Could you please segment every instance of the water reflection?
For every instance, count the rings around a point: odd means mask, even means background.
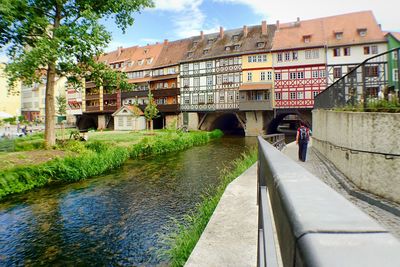
[[[219,170],[229,163],[250,146],[256,144],[256,138],[224,138],[208,145],[193,148],[183,152],[143,160],[129,161],[120,169],[108,174],[78,183],[41,189],[14,197],[0,204],[0,260],[3,265],[80,265],[84,266],[121,265],[153,265],[162,264],[155,254],[160,247],[158,237],[172,216],[180,219],[199,201],[201,193],[218,183]]]

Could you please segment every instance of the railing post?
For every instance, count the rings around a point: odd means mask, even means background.
[[[397,80],[398,86],[396,94],[397,94],[397,102],[399,102],[400,100],[400,48],[398,49],[397,50]],[[392,76],[394,74],[393,72]]]
[[[362,93],[363,105],[364,111],[367,107],[367,101],[366,78],[366,72],[365,65],[366,64],[362,65],[362,90],[363,91]]]

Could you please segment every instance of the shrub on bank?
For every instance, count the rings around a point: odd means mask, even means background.
[[[244,154],[238,159],[233,162],[233,167],[228,169],[226,168],[222,171],[220,184],[212,195],[204,195],[202,200],[191,214],[185,217],[183,223],[174,222],[175,226],[171,234],[163,238],[162,242],[168,247],[168,250],[161,252],[161,257],[169,257],[171,266],[184,266],[191,253],[198,241],[221,198],[228,184],[250,167],[257,161],[257,150],[255,148],[249,152]]]
[[[97,141],[86,143],[72,140],[62,145],[64,149],[79,154],[76,156],[69,156],[62,158],[58,158],[39,165],[19,167],[0,171],[0,198],[14,193],[18,193],[54,182],[73,182],[85,179],[89,177],[99,175],[107,171],[121,166],[129,157],[134,158],[160,154],[182,150],[193,146],[207,143],[210,139],[220,137],[219,130],[211,133],[203,132],[192,132],[183,134],[172,133],[162,136],[156,136],[152,138],[145,138],[139,143],[130,148],[121,147],[114,144]]]

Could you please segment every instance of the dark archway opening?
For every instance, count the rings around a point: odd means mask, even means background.
[[[165,125],[164,126],[165,116],[161,114],[159,114],[159,117],[153,119],[153,129],[163,129]]]
[[[219,129],[223,131],[225,135],[245,136],[245,132],[241,124],[238,120],[235,114],[223,114],[214,121],[210,129],[210,130]]]
[[[295,140],[297,128],[299,127],[300,120],[301,120],[298,114],[292,113],[283,113],[285,114],[280,114],[275,117],[269,124],[267,129],[268,129],[267,133],[270,134],[283,133],[285,134],[286,144]]]
[[[78,129],[82,131],[86,131],[90,129],[97,129],[98,127],[97,120],[97,116],[95,115],[82,115],[77,117],[76,125]]]

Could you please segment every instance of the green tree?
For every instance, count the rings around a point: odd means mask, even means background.
[[[157,108],[157,105],[154,100],[153,96],[149,89],[148,100],[149,102],[146,107],[144,111],[144,115],[148,123],[150,123],[150,130],[153,131],[153,119],[157,118],[159,112]]]
[[[111,35],[100,22],[100,19],[113,19],[118,27],[124,32],[134,21],[133,14],[144,8],[153,6],[152,0],[17,0],[1,0],[0,11],[0,47],[7,47],[7,53],[11,62],[6,66],[6,71],[9,76],[10,84],[14,84],[18,79],[28,85],[39,81],[42,69],[46,71],[47,76],[45,106],[45,138],[47,147],[55,145],[55,107],[54,94],[56,77],[67,77],[70,83],[74,84],[78,87],[82,87],[82,79],[92,80],[99,84],[115,84],[120,90],[129,84],[124,80],[125,74],[114,72],[103,63],[95,61],[96,59],[111,40]]]
[[[66,97],[61,95],[59,96],[56,97],[56,98],[58,109],[57,111],[58,115],[65,115],[66,113]]]

